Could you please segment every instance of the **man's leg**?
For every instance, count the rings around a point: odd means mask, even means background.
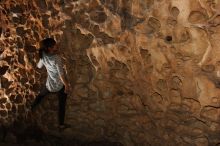
[[[43,88],[35,99],[35,100],[31,106],[31,107],[32,112],[41,101],[49,92],[49,90],[45,87],[43,87]]]
[[[59,118],[59,125],[64,125],[65,113],[65,108],[66,104],[67,94],[63,91],[65,91],[65,87],[64,87],[58,92],[59,100],[59,116],[58,114]]]

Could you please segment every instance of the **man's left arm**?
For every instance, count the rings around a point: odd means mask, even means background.
[[[70,85],[66,78],[66,75],[64,71],[62,62],[60,57],[58,56],[56,60],[56,65],[58,72],[60,78],[65,87],[65,92],[67,93],[69,91],[70,87]]]

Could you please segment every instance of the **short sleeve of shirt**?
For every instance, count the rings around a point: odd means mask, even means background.
[[[58,73],[60,76],[64,74],[63,66],[61,58],[62,57],[56,56],[55,64],[57,69]]]

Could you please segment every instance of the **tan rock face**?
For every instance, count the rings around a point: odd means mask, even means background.
[[[219,15],[220,1],[216,0],[211,1],[201,0],[104,0],[68,0],[64,1],[52,0],[36,0],[32,1],[26,0],[2,0],[0,4],[1,23],[0,32],[0,73],[1,77],[0,102],[0,120],[6,124],[11,122],[18,116],[26,116],[26,105],[34,100],[35,95],[39,92],[40,87],[45,83],[46,71],[36,69],[36,63],[39,59],[37,54],[40,40],[46,37],[54,37],[60,44],[69,80],[73,88],[68,100],[66,121],[70,123],[74,134],[90,139],[106,138],[121,142],[126,145],[198,145],[215,145],[220,143],[219,132],[219,122],[220,69],[219,60],[220,54],[219,47],[220,27]],[[51,95],[42,105],[41,111],[38,116],[40,121],[49,128],[56,123],[57,99]],[[56,114],[48,114],[50,112]]]

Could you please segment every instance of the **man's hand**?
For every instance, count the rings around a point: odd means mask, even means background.
[[[60,78],[65,87],[65,91],[63,92],[68,93],[69,93],[71,89],[71,85],[70,84],[66,79],[64,75],[61,75]]]
[[[65,91],[64,91],[66,94],[70,92],[71,88],[71,86],[72,85],[68,84],[66,85],[65,86]]]

